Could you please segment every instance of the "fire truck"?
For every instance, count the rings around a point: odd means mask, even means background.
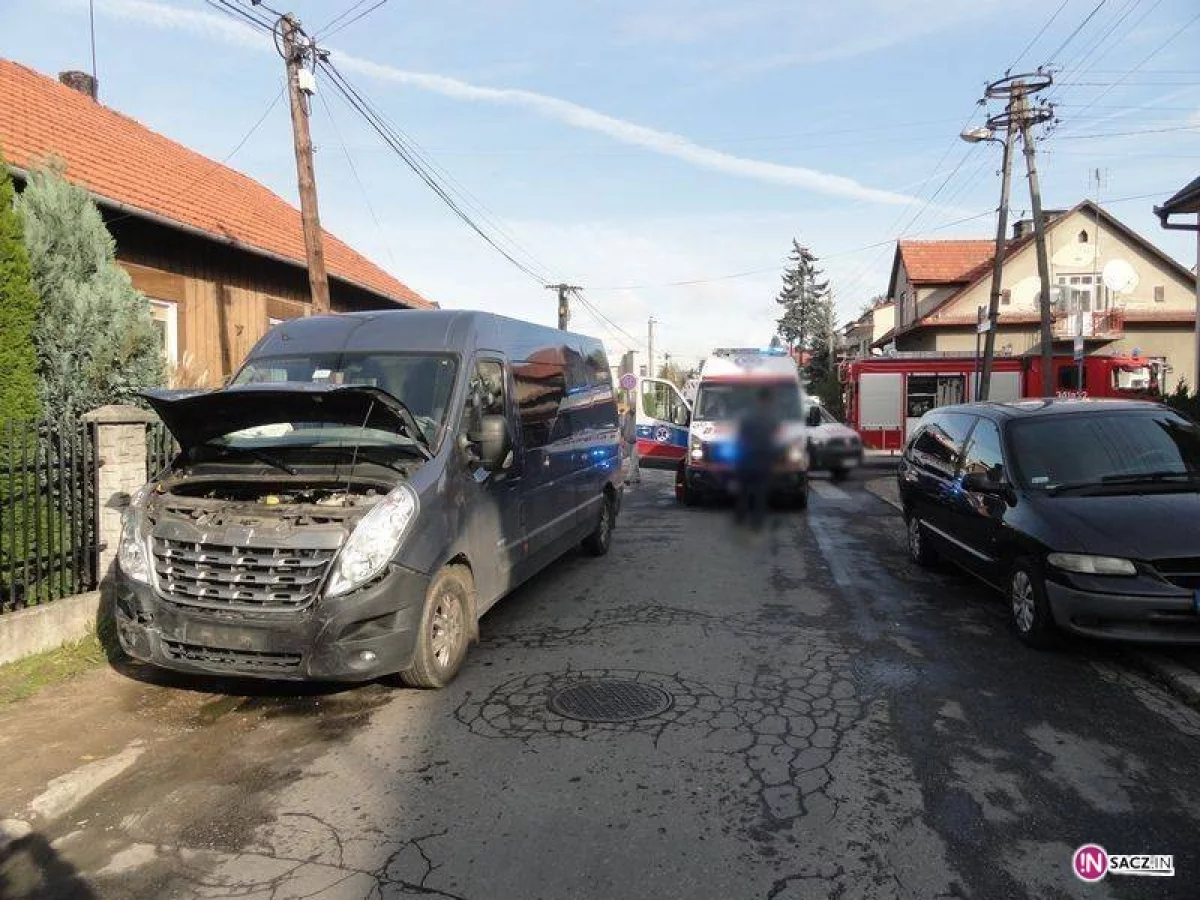
[[[865,447],[883,450],[902,449],[912,426],[931,408],[975,400],[979,361],[975,355],[918,350],[852,360],[842,365],[841,372],[847,423],[859,433]],[[1110,397],[1133,399],[1156,399],[1161,398],[1166,360],[1139,356],[1086,356],[1080,361],[1069,355],[1053,357],[1053,385],[1059,398]],[[1040,356],[996,356],[989,391],[989,400],[1002,401],[1042,397],[1042,361]]]

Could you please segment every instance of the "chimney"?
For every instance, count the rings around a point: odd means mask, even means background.
[[[1031,235],[1034,231],[1033,221],[1032,216],[1020,219],[1013,223],[1013,240],[1019,240],[1027,235]],[[1043,210],[1043,218],[1044,224],[1048,226],[1053,220],[1065,214],[1068,210],[1060,209],[1054,209],[1052,210]]]
[[[98,82],[92,75],[81,71],[66,71],[59,74],[59,81],[63,84],[94,100],[98,100]]]

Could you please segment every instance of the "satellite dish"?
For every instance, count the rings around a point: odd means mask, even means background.
[[[1129,263],[1121,259],[1115,259],[1104,265],[1102,272],[1103,284],[1111,291],[1115,293],[1129,293],[1137,288],[1139,281],[1137,273]]]

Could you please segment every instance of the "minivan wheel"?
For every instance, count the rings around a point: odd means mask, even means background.
[[[907,522],[907,540],[910,559],[917,564],[924,567],[930,567],[936,564],[938,560],[937,554],[929,545],[923,527],[922,521],[915,514],[909,516]]]
[[[1044,582],[1033,564],[1028,559],[1021,559],[1014,564],[1009,577],[1009,599],[1012,622],[1019,638],[1029,646],[1039,649],[1047,649],[1053,645],[1057,636],[1057,630],[1046,594]]]
[[[437,573],[430,583],[422,616],[416,646],[410,667],[400,673],[401,680],[410,687],[423,688],[440,688],[450,683],[458,672],[466,656],[472,628],[468,618],[472,613],[473,580],[468,569],[460,566],[448,566]]]
[[[595,530],[583,540],[582,545],[585,551],[593,556],[603,556],[609,551],[616,518],[614,497],[605,493],[601,503],[599,517]]]

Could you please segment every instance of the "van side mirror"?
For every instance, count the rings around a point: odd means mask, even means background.
[[[806,417],[806,425],[809,427],[817,427],[822,424],[820,412],[820,408],[814,405],[809,408]]]
[[[690,423],[690,413],[686,407],[680,406],[675,411],[674,424],[681,427],[687,427]]]
[[[481,417],[479,430],[469,437],[479,461],[489,472],[501,469],[511,449],[511,438],[507,417],[499,414],[491,414]]]
[[[972,472],[964,475],[962,481],[962,489],[967,492],[996,496],[1007,494],[1008,487],[1002,473],[994,470],[987,472]]]

